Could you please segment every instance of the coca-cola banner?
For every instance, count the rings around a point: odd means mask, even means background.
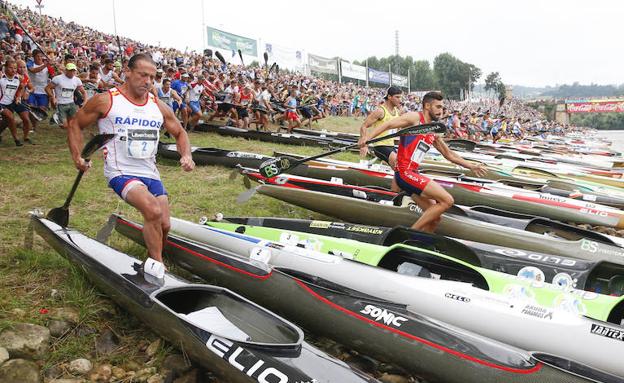
[[[576,100],[566,101],[566,107],[568,113],[597,113],[620,112],[624,112],[624,100],[620,99],[615,100]]]

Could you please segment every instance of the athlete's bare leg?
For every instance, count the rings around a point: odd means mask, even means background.
[[[413,229],[423,231],[434,232],[437,227],[437,225],[442,214],[451,207],[454,203],[453,197],[437,183],[432,180],[427,185],[421,194],[420,198],[433,199],[436,203],[431,205],[430,207],[423,211],[422,215],[412,226]]]
[[[137,185],[128,192],[126,196],[126,201],[140,212],[144,219],[143,237],[148,251],[148,256],[162,263],[162,252],[164,240],[164,233],[168,233],[169,227],[169,215],[168,200],[166,196],[154,197],[144,185]]]

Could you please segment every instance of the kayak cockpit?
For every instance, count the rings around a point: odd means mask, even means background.
[[[468,266],[449,258],[411,248],[400,247],[394,247],[385,254],[378,264],[381,268],[407,275],[428,278],[469,283],[478,288],[489,290],[489,286],[486,280],[480,273]]]
[[[169,289],[155,293],[153,298],[159,303],[193,328],[234,341],[263,346],[281,346],[286,348],[299,347],[303,339],[303,334],[297,327],[260,307],[252,304],[241,297],[222,288],[207,286],[193,286],[188,287]]]

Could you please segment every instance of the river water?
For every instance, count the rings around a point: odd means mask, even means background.
[[[624,152],[624,130],[610,130],[608,131],[599,131],[598,135],[605,138],[609,140],[613,143],[611,147],[615,150],[620,152]]]

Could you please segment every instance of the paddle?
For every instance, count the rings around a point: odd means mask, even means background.
[[[245,66],[243,58],[242,52],[239,48],[238,51],[238,52],[241,62],[241,63],[243,67]]]
[[[85,171],[79,171],[69,194],[63,206],[54,208],[48,212],[46,218],[64,227],[68,226],[69,216],[69,206],[80,181]],[[115,136],[115,134],[100,134],[92,138],[84,147],[81,153],[81,157],[87,161],[88,161],[92,154],[94,153],[103,146]]]
[[[266,161],[259,166],[259,173],[263,176],[269,178],[276,176],[305,162],[359,147],[360,145],[358,143],[350,145],[344,146],[340,148],[316,155],[291,162],[289,158],[279,157]],[[366,145],[385,140],[389,138],[397,137],[403,135],[413,135],[431,133],[446,133],[446,125],[440,122],[431,123],[413,126],[403,129],[397,132],[370,140],[366,142]]]
[[[220,52],[219,51],[215,51],[215,55],[222,64],[224,66],[226,66],[226,62],[224,58]]]
[[[267,77],[268,79],[268,53],[266,52],[264,52],[263,56],[264,60],[265,72],[265,81]]]

